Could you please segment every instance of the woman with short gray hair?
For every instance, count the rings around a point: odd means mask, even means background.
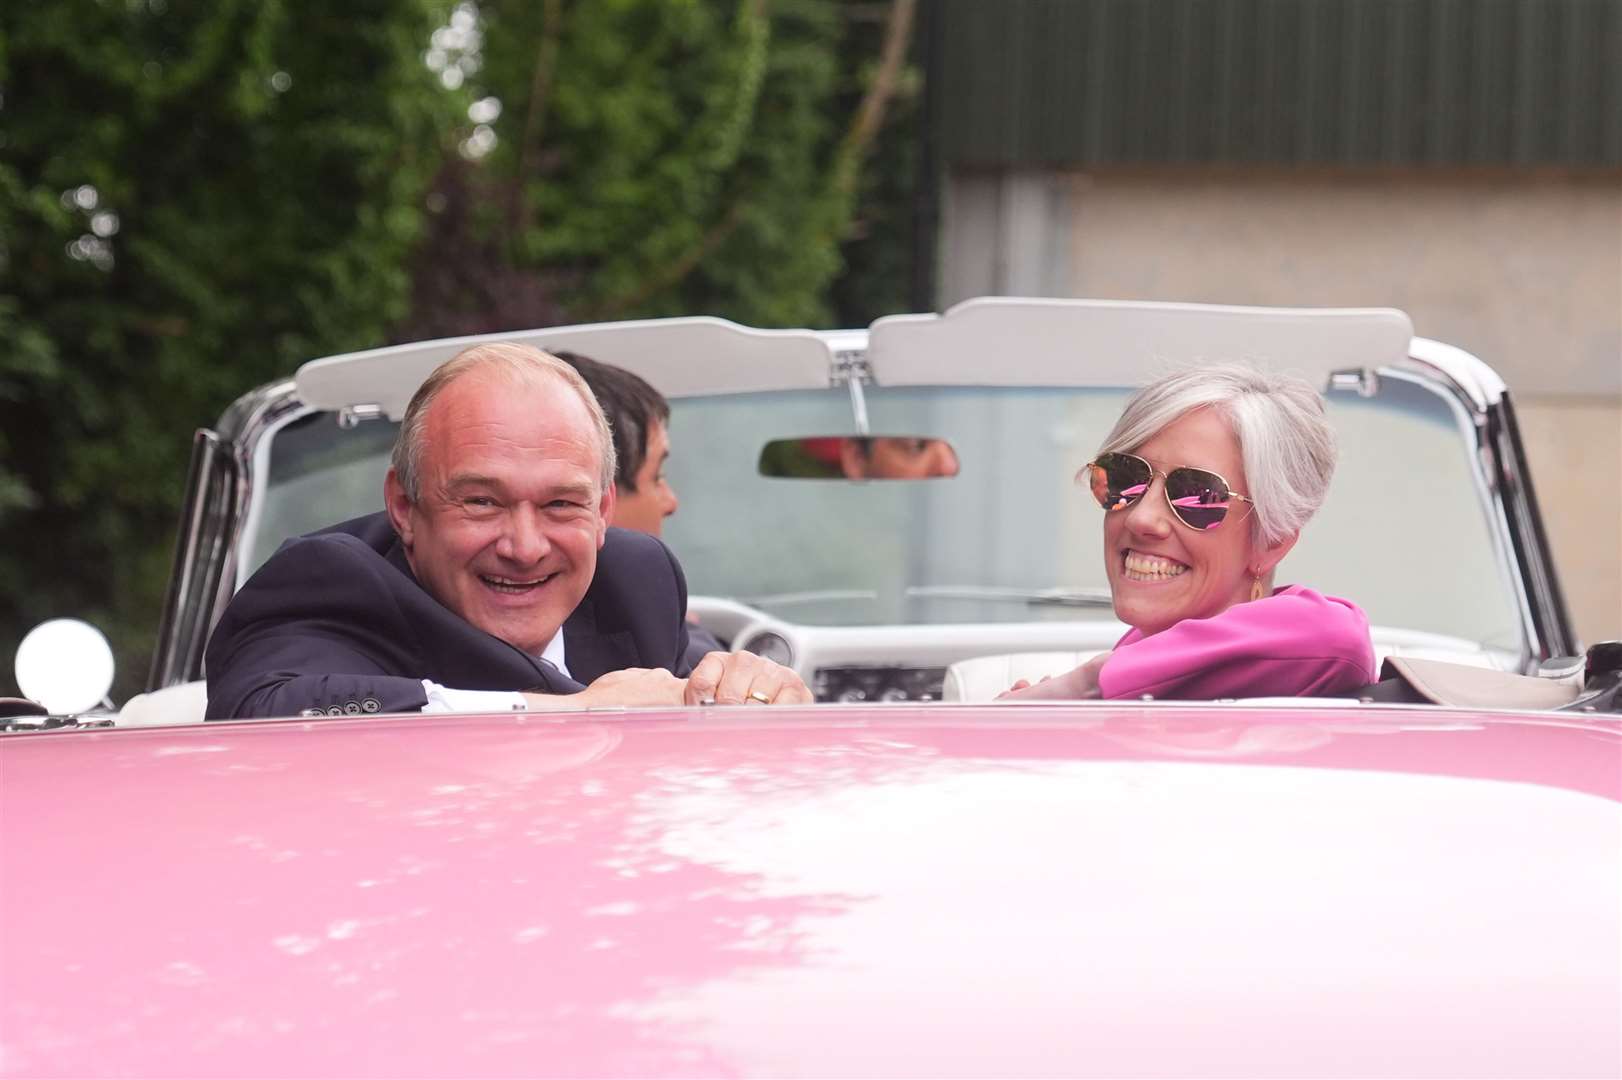
[[[1004,698],[1154,697],[1194,699],[1333,694],[1372,682],[1376,674],[1367,618],[1355,604],[1297,585],[1274,587],[1274,572],[1325,498],[1336,460],[1335,441],[1321,394],[1301,379],[1240,363],[1186,369],[1155,380],[1132,397],[1096,455],[1077,475],[1103,509],[1106,568],[1116,615],[1132,628],[1113,648],[1067,674],[1031,686],[1019,682]]]

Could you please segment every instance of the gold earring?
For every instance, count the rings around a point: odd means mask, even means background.
[[[1260,574],[1256,574],[1253,578],[1250,594],[1250,600],[1254,601],[1262,599],[1265,594],[1264,586]]]

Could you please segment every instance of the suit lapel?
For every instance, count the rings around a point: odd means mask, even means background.
[[[566,621],[563,628],[566,663],[572,676],[579,681],[589,683],[604,674],[635,665],[636,653],[634,637],[626,631],[604,633],[599,631],[596,624],[595,603],[588,593]]]
[[[575,693],[585,689],[585,685],[579,681],[565,675],[550,662],[542,659],[534,661],[535,665],[544,674],[545,680],[542,687],[551,693],[558,694]]]
[[[550,662],[531,656],[510,643],[477,629],[469,624],[465,624],[470,631],[481,635],[500,647],[509,651],[533,672],[536,680],[533,685],[513,688],[520,690],[540,690],[554,694],[570,694],[584,689],[583,683],[564,674]],[[403,546],[396,535],[383,553],[385,560],[404,575],[416,588],[426,593],[412,571]],[[565,634],[566,661],[574,671],[573,648],[566,629]],[[454,618],[460,617],[448,613]]]

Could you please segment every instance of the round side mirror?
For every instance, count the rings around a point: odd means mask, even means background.
[[[114,676],[114,658],[106,637],[94,626],[77,619],[54,619],[38,625],[25,636],[16,651],[15,672],[18,686],[24,696],[42,704],[53,714],[74,714],[88,711],[103,703],[112,685]]]

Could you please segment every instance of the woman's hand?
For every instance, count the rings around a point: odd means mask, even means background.
[[[1059,676],[1045,677],[1033,684],[1026,680],[1019,680],[1008,690],[999,695],[996,700],[1079,700],[1100,698],[1099,672],[1110,657],[1111,651],[1105,651],[1093,657],[1078,667]]]

